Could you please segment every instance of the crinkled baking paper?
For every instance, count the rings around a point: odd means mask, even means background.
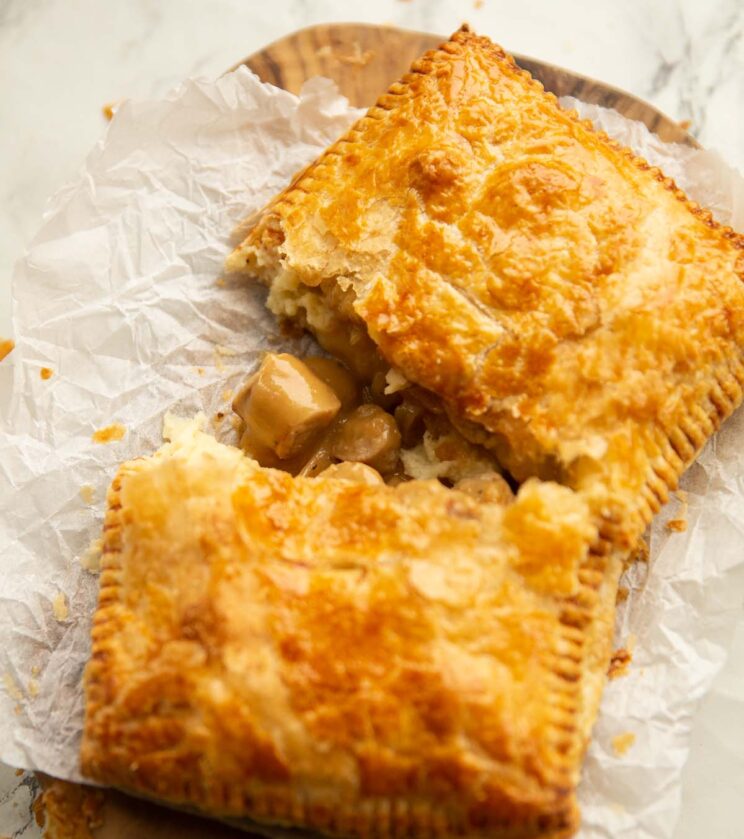
[[[15,271],[13,286],[16,349],[0,369],[0,760],[79,780],[78,753],[82,723],[82,674],[89,650],[88,633],[99,581],[78,561],[100,530],[106,489],[119,461],[153,451],[160,443],[164,412],[226,414],[212,429],[220,439],[233,440],[228,391],[240,383],[265,348],[299,350],[304,346],[281,337],[258,288],[221,276],[231,230],[349,125],[357,115],[326,80],[309,81],[299,98],[262,83],[243,68],[214,82],[188,81],[163,100],[124,104],[76,180],[52,199],[41,227]],[[609,682],[581,781],[582,839],[660,839],[671,834],[678,809],[681,778],[695,707],[723,663],[744,590],[744,417],[740,411],[712,441],[683,480],[687,510],[667,508],[651,529],[651,565],[636,565],[626,582],[632,589],[618,616],[617,643],[634,649],[628,675]],[[614,112],[574,103],[585,115],[664,169],[700,203],[711,206],[721,220],[744,228],[744,182],[714,154],[666,144]],[[95,430],[117,423],[126,431],[122,439],[105,444],[92,442]],[[612,745],[630,732],[636,739],[622,757]],[[688,522],[686,532],[669,531],[666,520],[682,516]],[[50,379],[41,379],[42,366],[54,371]]]

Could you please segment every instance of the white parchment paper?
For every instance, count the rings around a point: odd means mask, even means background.
[[[100,531],[105,491],[118,463],[158,447],[164,412],[228,414],[213,430],[223,440],[232,440],[227,390],[238,385],[264,348],[301,349],[280,336],[257,288],[221,277],[232,227],[272,195],[358,116],[324,79],[308,82],[299,98],[261,83],[243,68],[214,82],[188,81],[163,100],[124,104],[77,179],[52,199],[41,229],[15,270],[13,293],[17,349],[0,367],[0,760],[79,780],[77,755],[82,724],[81,674],[89,652],[88,631],[97,591],[97,578],[82,568],[78,559]],[[630,596],[618,615],[618,642],[634,649],[629,675],[609,683],[579,792],[584,816],[583,839],[670,836],[674,823],[693,713],[722,663],[744,591],[744,417],[740,412],[718,434],[683,481],[688,492],[687,531],[670,533],[664,522],[681,511],[665,510],[651,533],[652,563],[632,570]],[[713,154],[666,145],[613,112],[573,103],[582,113],[662,167],[699,202],[711,206],[722,221],[744,228],[744,181]],[[107,445],[92,442],[94,430],[119,422],[126,436]],[[636,740],[624,756],[616,755],[612,739],[631,731]],[[54,371],[47,381],[39,376],[42,366]]]

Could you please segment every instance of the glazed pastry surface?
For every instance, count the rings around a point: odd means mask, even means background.
[[[586,505],[573,491],[549,482],[527,481],[512,504],[483,503],[434,481],[410,481],[394,488],[331,478],[298,478],[266,468],[200,432],[166,445],[153,456],[123,464],[109,491],[99,606],[92,631],[93,650],[86,676],[87,704],[81,767],[94,780],[223,817],[244,817],[354,836],[556,836],[575,827],[574,790],[594,699],[583,690],[592,679],[605,677],[606,658],[593,662],[588,639],[600,611],[610,627],[613,605],[596,596],[602,576],[591,550],[597,536]]]
[[[408,379],[442,399],[454,423],[472,439],[494,450],[518,481],[535,475],[581,489],[610,538],[629,547],[637,538],[702,444],[742,399],[744,325],[744,237],[719,226],[658,171],[565,110],[499,47],[463,28],[439,49],[423,56],[354,127],[268,206],[227,266],[262,278],[271,288],[269,304],[276,313],[306,325],[331,352],[350,355],[369,338],[387,360]]]

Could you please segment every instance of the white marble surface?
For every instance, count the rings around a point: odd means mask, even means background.
[[[121,97],[143,98],[162,94],[182,78],[194,75],[212,77],[265,44],[296,28],[330,20],[382,22],[447,34],[465,20],[514,51],[544,59],[612,83],[652,102],[674,118],[691,120],[691,129],[704,145],[717,148],[729,162],[744,170],[744,2],[737,0],[522,0],[314,0],[108,0],[0,0],[0,338],[11,335],[9,294],[12,266],[37,228],[47,197],[74,176],[89,149],[106,129],[100,106]],[[691,758],[685,771],[682,814],[677,839],[742,839],[741,816],[744,806],[744,719],[736,702],[744,700],[744,610],[730,662],[698,712]],[[29,823],[28,784],[14,790],[20,779],[0,766],[0,834],[28,838],[40,835]]]

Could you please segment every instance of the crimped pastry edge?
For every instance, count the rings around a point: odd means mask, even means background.
[[[596,678],[591,686],[582,667],[589,643],[598,643],[590,638],[601,587],[607,578],[611,548],[601,537],[590,550],[579,574],[580,590],[560,614],[565,653],[556,664],[546,688],[546,701],[551,709],[570,699],[575,723],[568,732],[565,721],[556,719],[550,724],[562,740],[563,754],[556,753],[561,777],[555,777],[553,788],[559,805],[554,812],[537,812],[532,820],[510,825],[510,813],[504,813],[502,825],[489,824],[487,833],[462,831],[462,824],[443,808],[432,807],[428,801],[412,802],[404,798],[359,799],[347,805],[314,805],[291,788],[236,789],[233,784],[212,785],[169,777],[163,789],[155,790],[131,782],[132,774],[101,751],[93,733],[98,712],[106,706],[106,692],[117,690],[109,681],[108,668],[121,614],[122,532],[127,520],[121,504],[121,490],[128,476],[147,468],[148,460],[138,459],[124,463],[115,476],[107,496],[99,601],[92,625],[92,651],[85,675],[86,696],[85,727],[81,756],[82,772],[94,780],[155,800],[161,798],[178,807],[195,807],[199,811],[248,830],[257,826],[242,819],[249,812],[263,828],[297,826],[298,822],[311,831],[331,836],[420,837],[450,836],[477,837],[488,835],[500,839],[559,839],[573,835],[579,823],[574,794],[580,768],[580,762],[597,709],[584,707],[590,693],[597,702]],[[609,639],[604,640],[607,656],[609,661]]]
[[[742,252],[742,269],[737,273],[744,282],[744,235],[716,221],[709,210],[690,200],[684,191],[658,168],[650,165],[645,159],[578,116],[577,111],[561,108],[557,97],[516,63],[513,57],[489,39],[473,33],[468,24],[463,24],[449,39],[414,61],[409,72],[393,83],[360,120],[307,167],[295,175],[289,185],[255,216],[255,224],[243,241],[226,259],[226,268],[231,271],[256,275],[265,282],[257,263],[248,261],[241,249],[249,242],[258,251],[261,247],[261,235],[271,223],[280,230],[283,209],[301,205],[313,181],[323,181],[322,172],[335,156],[342,155],[359,140],[366,121],[384,119],[396,106],[398,97],[404,94],[415,76],[431,73],[438,62],[460,52],[468,43],[476,42],[551,102],[564,115],[633,163],[638,170],[647,172],[683,203],[689,212]],[[706,394],[707,406],[688,405],[676,426],[667,429],[654,419],[654,441],[663,453],[655,458],[652,450],[646,446],[649,467],[636,505],[626,510],[622,522],[613,511],[602,512],[600,526],[609,540],[621,550],[630,550],[678,484],[680,476],[694,460],[707,440],[741,403],[744,389],[744,352],[722,359],[724,369],[715,369],[715,381]]]

